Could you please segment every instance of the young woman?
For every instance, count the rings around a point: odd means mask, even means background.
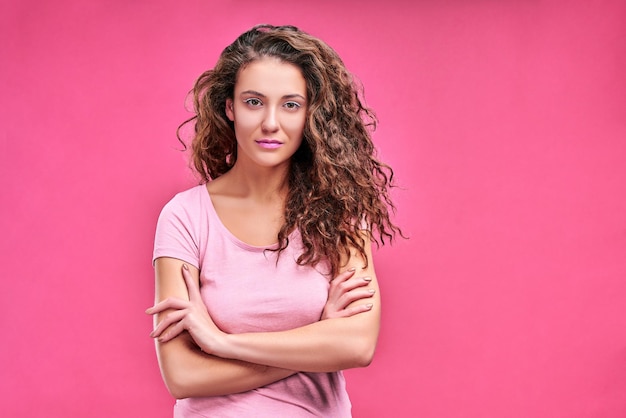
[[[146,312],[155,316],[154,338],[162,374],[170,393],[178,399],[174,412],[176,417],[351,417],[351,407],[341,370],[369,365],[375,352],[380,320],[380,299],[371,254],[371,242],[383,243],[399,232],[389,216],[392,169],[377,160],[368,129],[376,124],[372,113],[362,105],[355,83],[337,54],[325,43],[291,26],[274,27],[262,24],[245,33],[223,51],[215,68],[201,75],[193,90],[196,115],[186,122],[194,122],[193,163],[203,180],[201,185],[176,195],[163,209],[157,225],[154,255],[157,303]]]

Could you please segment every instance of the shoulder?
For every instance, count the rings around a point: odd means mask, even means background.
[[[161,215],[162,216],[169,214],[176,214],[180,215],[187,214],[192,216],[198,213],[205,205],[205,200],[207,192],[205,183],[178,193],[166,203],[162,210]]]
[[[184,260],[197,267],[203,240],[203,231],[207,230],[206,214],[207,210],[206,198],[208,198],[205,185],[201,185],[179,193],[174,196],[163,208],[159,216],[156,229],[153,260],[162,257],[170,257]]]
[[[208,196],[205,184],[203,184],[176,194],[163,208],[160,213],[157,225],[157,232],[160,230],[178,230],[190,234],[194,234],[199,228],[201,229],[208,210]]]
[[[168,205],[172,204],[173,205],[179,204],[181,205],[190,204],[194,204],[199,201],[203,201],[202,200],[207,191],[207,184],[202,184],[178,193],[168,202]]]

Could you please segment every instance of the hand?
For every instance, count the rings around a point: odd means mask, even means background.
[[[322,320],[334,318],[339,318],[350,317],[371,310],[373,305],[370,303],[359,304],[354,306],[348,306],[356,301],[371,298],[375,292],[373,289],[368,289],[367,286],[372,279],[368,277],[354,277],[355,269],[352,268],[336,276],[330,283],[329,295],[321,317]]]
[[[153,338],[157,338],[162,343],[167,342],[187,330],[198,346],[207,353],[215,352],[225,334],[216,326],[210,317],[201,296],[198,283],[192,276],[187,265],[183,263],[182,273],[189,295],[189,301],[178,298],[168,298],[147,309],[146,314],[154,315],[170,309],[175,311],[167,313],[150,335]]]

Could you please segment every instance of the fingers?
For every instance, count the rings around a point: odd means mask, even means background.
[[[375,293],[375,289],[356,289],[343,294],[338,302],[344,309],[352,303],[359,300],[366,299],[373,297]]]
[[[180,321],[168,329],[164,334],[159,337],[158,338],[159,342],[162,343],[169,341],[177,336],[182,333],[185,329],[184,322]]]
[[[331,283],[337,284],[341,283],[350,278],[355,274],[356,269],[353,267],[341,273],[332,280]]]
[[[146,314],[153,315],[163,312],[170,309],[174,309],[174,311],[164,316],[155,329],[150,333],[150,337],[155,338],[159,338],[164,331],[173,324],[177,322],[182,325],[181,320],[187,315],[187,308],[189,308],[189,302],[187,301],[176,298],[168,298],[145,310]],[[177,335],[182,331],[179,331],[175,334]],[[171,337],[167,339],[174,338]]]
[[[373,304],[370,303],[351,307],[342,310],[342,311],[338,312],[339,316],[337,317],[350,317],[356,315],[360,313],[366,312],[372,309],[373,305]]]
[[[344,281],[340,286],[342,286],[344,291],[348,292],[357,288],[367,286],[371,282],[371,278],[369,277],[353,277],[349,279]]]
[[[353,267],[340,274],[336,277],[330,282],[330,294],[335,289],[340,292],[345,292],[369,284],[372,278],[366,277],[355,277],[356,268]]]
[[[156,338],[161,342],[166,342],[176,337],[186,330],[195,338],[191,330],[203,313],[210,322],[205,308],[198,310],[200,306],[205,307],[201,297],[197,275],[195,278],[187,264],[183,264],[181,270],[183,277],[189,296],[189,300],[179,298],[171,297],[164,300],[147,309],[146,313],[152,315],[167,312],[161,320],[150,334],[150,337]],[[170,313],[165,311],[172,310]]]
[[[351,277],[351,278],[343,280],[339,282],[331,282],[331,286],[329,288],[329,302],[341,305],[340,308],[343,308],[355,300],[365,297],[369,297],[366,293],[363,297],[363,293],[355,290],[367,287],[371,281],[371,278],[367,277]],[[366,292],[370,290],[367,289],[361,289]]]
[[[164,331],[174,323],[179,323],[176,325],[182,324],[181,321],[187,313],[185,310],[180,310],[169,313],[165,316],[159,323],[155,329],[150,333],[150,337],[154,338],[158,338]]]
[[[366,304],[362,304],[348,307],[343,309],[335,310],[330,310],[324,313],[321,319],[323,320],[327,319],[340,318],[345,318],[369,311],[372,309],[373,305],[371,302]]]
[[[365,303],[376,294],[376,290],[368,288],[371,278],[367,277],[353,277],[349,279],[342,277],[341,282],[333,284],[329,289],[329,297],[323,311],[321,319],[340,318],[349,317],[371,310],[373,303]],[[364,302],[357,305],[354,303],[360,301]]]
[[[178,309],[176,310],[184,309],[188,307],[188,302],[181,299],[175,298],[168,298],[164,300],[145,310],[146,314],[153,315],[164,311],[168,309]]]
[[[367,288],[371,281],[370,277],[355,277],[356,268],[350,268],[333,279],[330,283],[328,299],[322,314],[322,319],[349,317],[366,311],[371,310],[372,304],[362,303],[356,306],[349,306],[356,302],[370,298],[375,295],[375,290]]]

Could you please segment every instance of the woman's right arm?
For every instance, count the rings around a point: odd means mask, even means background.
[[[164,343],[155,340],[158,359],[163,379],[171,395],[178,399],[190,397],[213,396],[224,395],[248,391],[277,381],[296,373],[293,371],[234,360],[225,359],[209,355],[200,350],[186,331],[172,340]],[[183,261],[174,258],[162,257],[155,260],[156,286],[156,303],[171,296],[188,300],[188,292],[181,272]],[[199,271],[193,267],[189,266],[191,272],[195,280],[199,280]],[[165,315],[169,311],[155,315],[155,327]]]
[[[217,396],[238,393],[258,388],[275,382],[296,373],[295,371],[209,355],[201,351],[188,333],[184,332],[170,341],[162,343],[155,339],[158,359],[164,381],[170,393],[177,399],[192,397]],[[372,297],[372,293],[368,291],[363,280],[354,276],[354,269],[336,277],[330,286],[328,299],[321,319],[342,318],[353,316],[370,310],[366,303],[353,305],[356,300],[365,300]],[[155,298],[157,302],[172,297],[189,300],[188,292],[182,273],[183,261],[167,257],[162,257],[155,260],[156,284]],[[187,264],[194,280],[199,281],[199,270]],[[171,310],[155,315],[155,327]]]

